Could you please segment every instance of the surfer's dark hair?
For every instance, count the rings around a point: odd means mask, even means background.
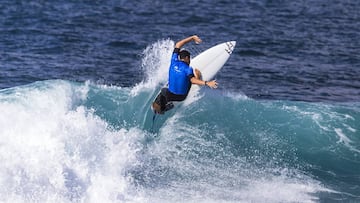
[[[190,52],[186,50],[181,50],[179,53],[179,58],[182,59],[187,58],[185,57],[190,57]]]

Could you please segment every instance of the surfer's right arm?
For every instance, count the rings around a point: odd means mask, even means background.
[[[192,42],[190,41],[194,41],[197,44],[201,43],[202,41],[197,35],[193,35],[193,36],[188,37],[179,41],[175,44],[175,48],[178,48],[179,49],[187,43]]]

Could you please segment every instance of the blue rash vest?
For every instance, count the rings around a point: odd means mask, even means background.
[[[182,61],[178,58],[179,49],[175,48],[173,53],[172,55],[170,67],[169,69],[169,73],[168,88],[171,93],[178,95],[187,95],[189,90],[190,90],[191,84],[190,78],[194,76],[193,71],[193,69],[186,63]]]

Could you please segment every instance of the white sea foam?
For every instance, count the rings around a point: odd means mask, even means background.
[[[321,191],[326,192],[330,192],[319,183],[309,177],[291,169],[285,169],[281,173],[277,175],[260,167],[255,166],[240,157],[236,157],[224,151],[223,146],[218,146],[214,143],[214,139],[205,139],[204,132],[201,126],[188,125],[183,123],[184,115],[177,113],[173,117],[169,118],[160,132],[161,139],[157,140],[156,144],[149,147],[149,156],[153,156],[159,161],[152,165],[148,168],[164,168],[168,169],[157,175],[167,177],[172,181],[166,182],[166,187],[148,188],[144,190],[148,202],[317,202],[318,198],[314,194]],[[223,140],[227,139],[221,133],[216,139]],[[168,173],[174,173],[180,177],[168,177]],[[215,154],[207,158],[205,154]],[[297,172],[297,176],[289,175]]]
[[[236,93],[228,91],[226,91],[225,94],[226,97],[229,97],[236,101],[241,101],[251,99],[245,95],[246,94],[240,93]]]
[[[146,90],[154,90],[157,86],[166,84],[168,76],[168,69],[170,65],[171,54],[174,46],[174,42],[168,39],[166,40],[162,40],[158,41],[147,47],[143,52],[142,62],[141,66],[146,77],[143,81],[136,85],[131,91],[132,95],[136,95],[140,92]]]
[[[338,128],[335,128],[334,130],[339,137],[339,142],[343,142],[344,144],[349,145],[352,141],[343,133],[342,129]]]
[[[337,135],[338,135],[339,139],[338,143],[342,143],[349,148],[349,149],[358,153],[360,153],[360,150],[357,149],[351,144],[353,141],[347,137],[341,128],[335,128],[334,130]]]
[[[74,86],[66,82],[52,81],[51,84],[41,83],[42,87],[35,87],[39,84],[34,84],[27,87],[15,88],[0,96],[0,107],[2,111],[0,118],[0,161],[3,165],[0,169],[0,202],[67,202],[71,201],[94,202],[109,202],[125,200],[131,202],[142,202],[141,198],[129,191],[131,179],[124,174],[123,170],[130,163],[136,162],[135,155],[138,148],[136,138],[143,136],[142,132],[136,129],[114,131],[110,129],[106,122],[95,116],[92,110],[78,104],[86,98],[87,86]]]

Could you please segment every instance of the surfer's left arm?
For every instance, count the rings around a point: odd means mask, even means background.
[[[192,42],[190,41],[194,41],[197,44],[201,43],[203,41],[196,35],[194,35],[183,39],[179,41],[175,44],[175,48],[179,48],[179,49],[187,43]]]

